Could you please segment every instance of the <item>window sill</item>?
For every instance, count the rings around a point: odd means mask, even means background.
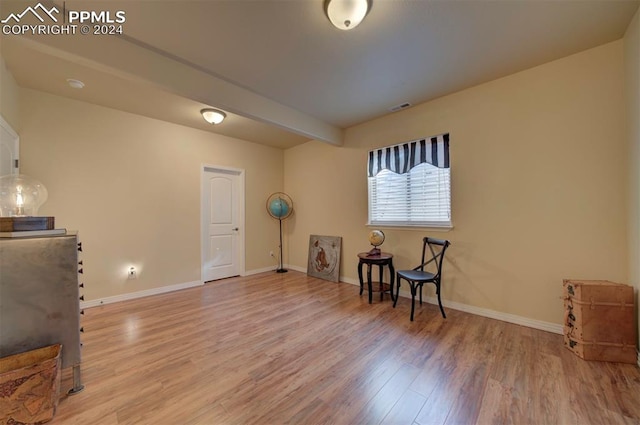
[[[451,231],[455,227],[452,225],[443,225],[439,226],[435,225],[414,225],[400,224],[396,225],[388,224],[375,224],[367,223],[366,226],[378,229],[411,230],[426,230],[440,232],[447,232]]]

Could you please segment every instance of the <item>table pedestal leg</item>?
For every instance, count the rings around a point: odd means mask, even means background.
[[[360,295],[362,295],[363,291],[363,276],[362,269],[363,263],[361,262],[359,262],[358,268],[358,272],[360,287]]]
[[[371,270],[372,266],[369,264],[367,264],[367,278],[368,292],[368,296],[369,304],[373,303],[372,302],[372,283]]]

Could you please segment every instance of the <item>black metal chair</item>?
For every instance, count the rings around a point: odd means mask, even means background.
[[[422,304],[422,288],[425,283],[431,283],[435,284],[437,297],[439,305],[443,318],[446,318],[445,312],[442,305],[440,292],[441,286],[442,265],[446,249],[451,243],[447,240],[443,240],[426,237],[423,240],[423,244],[421,265],[411,270],[401,270],[397,271],[397,285],[396,296],[393,306],[395,308],[398,298],[401,281],[401,279],[405,279],[410,285],[412,297],[411,314],[410,319],[412,322],[414,318],[415,298],[418,287],[420,291],[419,296],[420,304]],[[427,249],[428,245],[431,257],[426,261]],[[425,267],[433,262],[430,268],[432,272],[426,271]]]

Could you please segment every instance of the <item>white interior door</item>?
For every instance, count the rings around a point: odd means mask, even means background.
[[[203,282],[239,275],[243,273],[244,263],[244,171],[208,166],[204,166],[202,171],[202,278]]]
[[[6,121],[0,115],[0,176],[11,174],[17,174],[19,170],[18,167],[19,143],[19,137]]]

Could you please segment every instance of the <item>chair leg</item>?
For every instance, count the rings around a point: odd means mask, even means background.
[[[423,300],[422,299],[422,291],[423,285],[421,282],[419,285],[420,289],[419,296],[420,305],[422,305]]]
[[[442,314],[443,318],[446,318],[446,315],[442,305],[440,291],[440,283],[438,282],[434,282],[436,286],[436,290],[439,306],[440,310]]]
[[[410,321],[413,321],[414,319],[415,299],[416,291],[416,287],[413,282],[409,281],[410,287],[411,287],[412,301],[411,308]]]

